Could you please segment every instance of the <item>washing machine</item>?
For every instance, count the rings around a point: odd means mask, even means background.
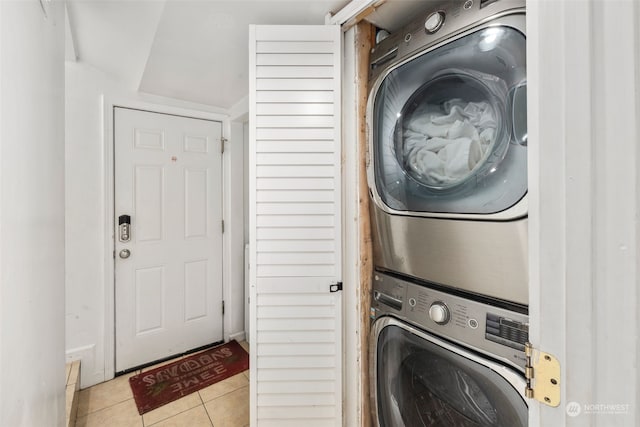
[[[377,271],[390,272],[406,279],[454,288],[471,296],[478,296],[524,305],[528,304],[526,60],[525,1],[499,0],[451,0],[440,2],[425,2],[428,8],[422,16],[377,44],[371,54],[369,77],[370,92],[367,109],[368,134],[367,171],[371,202],[374,263]]]
[[[528,318],[526,314],[507,310],[429,288],[378,272],[374,279],[372,309],[373,322],[370,340],[371,402],[373,425],[377,427],[519,427],[528,425],[528,407],[525,397],[526,380],[524,376],[525,358],[524,345],[528,338]]]

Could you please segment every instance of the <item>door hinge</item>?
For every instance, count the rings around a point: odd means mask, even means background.
[[[330,292],[332,293],[340,291],[344,290],[343,289],[343,284],[342,282],[338,282],[334,284],[331,284],[330,287]]]
[[[224,220],[221,220],[221,230],[223,234],[225,231],[225,224]]]
[[[226,301],[222,300],[222,313],[224,316],[225,312],[225,302]]]
[[[560,379],[561,375],[560,364],[556,357],[550,354],[535,349],[531,343],[527,342],[525,345],[525,354],[526,360],[525,373],[526,383],[525,396],[530,399],[534,399],[549,406],[556,407],[560,404]]]
[[[222,136],[220,140],[221,144],[221,154],[224,154],[225,148],[225,143],[228,141],[227,138],[223,137]]]

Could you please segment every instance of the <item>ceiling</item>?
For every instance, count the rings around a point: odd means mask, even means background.
[[[128,89],[228,109],[244,98],[248,92],[248,25],[253,24],[323,24],[328,13],[335,13],[348,4],[350,0],[289,0],[279,1],[257,0],[67,0],[68,22],[67,45],[72,46],[77,60],[88,64],[120,80]],[[389,0],[368,17],[371,21],[388,30],[394,30],[425,4],[426,0]]]

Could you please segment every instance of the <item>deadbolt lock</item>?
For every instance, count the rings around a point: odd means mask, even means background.
[[[119,238],[120,242],[127,242],[131,240],[131,232],[130,234],[131,226],[131,219],[130,215],[122,215],[118,217],[119,231]]]

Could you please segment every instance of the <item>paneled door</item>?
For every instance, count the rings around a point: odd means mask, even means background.
[[[221,340],[223,336],[222,265],[222,128],[219,122],[116,107],[114,111],[114,158],[115,194],[114,198],[116,365],[116,373]]]

